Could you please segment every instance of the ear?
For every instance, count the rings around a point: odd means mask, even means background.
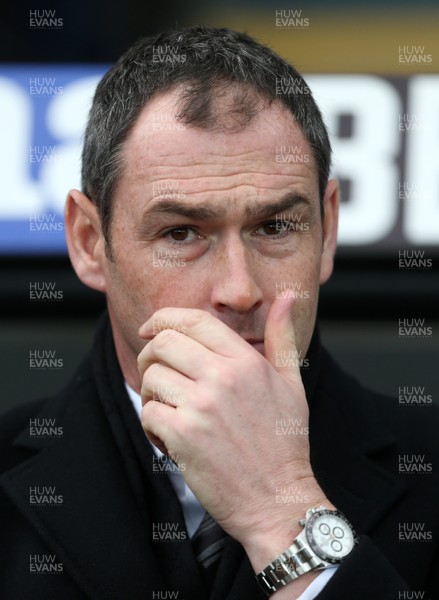
[[[70,259],[77,275],[82,282],[89,287],[102,292],[106,291],[104,270],[105,252],[105,241],[102,233],[99,216],[96,207],[87,196],[77,190],[71,190],[67,197],[65,208],[65,222],[66,238]]]
[[[325,283],[331,275],[333,270],[333,265],[337,242],[338,219],[339,197],[339,187],[338,182],[334,179],[330,179],[325,190],[324,201],[323,230],[323,243],[320,272],[320,284]]]

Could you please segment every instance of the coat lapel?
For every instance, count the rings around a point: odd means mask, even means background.
[[[0,483],[11,499],[39,533],[51,551],[83,592],[89,597],[104,599],[128,597],[133,600],[144,598],[154,590],[165,589],[144,526],[130,489],[124,469],[101,408],[95,400],[96,391],[91,378],[77,382],[69,399],[59,398],[49,407],[45,407],[42,417],[57,415],[62,406],[66,411],[62,417],[63,435],[55,441],[29,438],[28,429],[15,440],[18,445],[36,450],[37,454],[19,466],[4,474]],[[31,488],[37,488],[37,496],[43,501],[48,499],[38,494],[44,488],[51,488],[52,495],[57,496],[58,503],[47,505],[30,503]]]

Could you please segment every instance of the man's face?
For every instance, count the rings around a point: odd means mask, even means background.
[[[239,132],[211,131],[180,125],[173,119],[176,96],[171,92],[153,100],[144,108],[124,147],[124,167],[113,198],[113,215],[111,227],[111,259],[101,254],[101,265],[118,356],[124,371],[134,369],[137,355],[146,343],[138,337],[138,329],[157,309],[170,306],[196,308],[210,312],[263,352],[264,326],[270,306],[277,295],[295,294],[297,298],[293,308],[297,348],[302,359],[306,353],[315,323],[319,284],[329,277],[332,267],[332,252],[323,252],[324,234],[320,212],[317,169],[310,148],[289,112],[275,102],[258,113],[244,130]]]

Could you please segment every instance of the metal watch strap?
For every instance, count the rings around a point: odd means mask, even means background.
[[[325,563],[314,554],[311,554],[308,548],[303,545],[299,536],[287,550],[280,555],[262,571],[255,576],[262,590],[269,596],[307,572],[326,567]]]

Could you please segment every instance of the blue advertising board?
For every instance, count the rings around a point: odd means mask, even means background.
[[[439,80],[439,76],[429,75],[393,78],[365,75],[312,75],[306,78],[321,109],[331,134],[334,151],[333,175],[341,181],[343,194],[340,213],[339,251],[365,255],[394,255],[409,247],[428,248],[437,255],[439,248]],[[0,66],[0,130],[2,134],[0,153],[2,180],[0,203],[0,255],[65,254],[63,210],[68,189],[80,187],[80,159],[83,133],[94,90],[108,65],[46,65]],[[273,149],[273,159],[279,162],[294,161],[294,147],[283,146]]]

